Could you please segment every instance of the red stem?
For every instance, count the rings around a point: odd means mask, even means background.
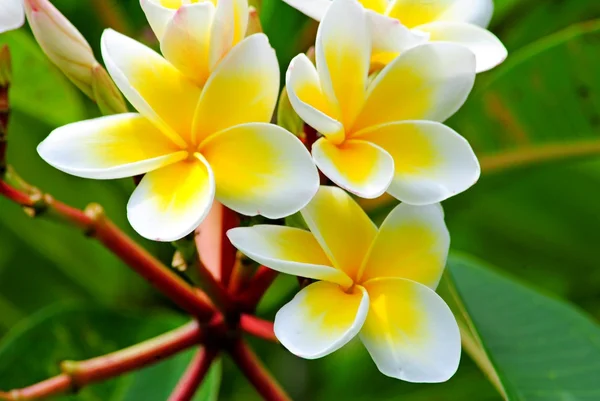
[[[267,401],[291,401],[291,399],[283,390],[280,386],[265,368],[257,357],[244,341],[240,339],[235,342],[229,351],[233,359],[240,369],[262,397]]]
[[[248,290],[241,295],[239,299],[242,304],[249,310],[254,310],[265,293],[278,275],[277,271],[270,269],[261,265],[248,285]]]
[[[202,332],[198,323],[194,321],[179,328],[155,338],[116,352],[84,361],[66,361],[61,364],[62,374],[25,388],[15,390],[5,393],[0,392],[0,399],[15,401],[33,400],[64,393],[70,390],[74,390],[90,384],[120,375],[158,362],[181,351],[201,342],[202,338]]]
[[[252,315],[245,314],[240,317],[240,325],[242,329],[247,333],[254,336],[270,341],[274,342],[278,342],[274,332],[274,326],[273,322],[268,321],[264,320]]]
[[[205,377],[211,365],[218,353],[215,351],[202,348],[197,353],[189,364],[187,369],[169,398],[169,401],[191,401]]]

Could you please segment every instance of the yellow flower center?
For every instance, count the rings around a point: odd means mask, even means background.
[[[198,3],[206,1],[212,1],[210,0],[159,0],[160,4],[165,7],[173,9],[177,9],[181,7],[182,5]],[[216,3],[216,0],[214,0],[213,3]]]

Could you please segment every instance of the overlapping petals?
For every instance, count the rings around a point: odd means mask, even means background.
[[[159,54],[133,40],[108,29],[102,37],[102,53],[109,72],[119,88],[139,113],[130,113],[75,123],[57,129],[39,146],[38,151],[45,160],[60,170],[82,177],[101,179],[117,178],[145,174],[128,203],[128,219],[141,236],[160,241],[172,241],[187,235],[199,225],[208,213],[215,197],[222,203],[242,214],[280,218],[296,212],[307,204],[318,189],[318,174],[308,152],[299,140],[286,130],[268,123],[274,110],[279,82],[277,61],[266,37],[261,34],[252,35],[227,52],[202,87]],[[234,102],[227,98],[233,87],[239,94]]]
[[[373,37],[373,63],[385,65],[407,49],[428,41],[437,41],[463,44],[475,53],[477,61],[477,72],[487,71],[501,63],[507,56],[506,49],[496,36],[486,30],[493,13],[493,0],[428,0],[427,2],[411,0],[358,0],[368,10],[370,26]],[[331,0],[284,0],[289,4],[312,18],[321,22],[331,4]]]
[[[478,162],[469,144],[454,131],[441,124],[462,106],[473,86],[475,77],[475,56],[467,47],[452,43],[427,43],[409,49],[393,60],[369,82],[369,61],[371,45],[367,28],[368,13],[354,0],[336,0],[330,6],[319,28],[316,46],[316,67],[303,55],[296,56],[289,67],[286,80],[290,102],[301,118],[324,136],[313,145],[312,154],[316,164],[326,176],[339,186],[363,198],[374,198],[386,192],[404,202],[421,205],[440,202],[467,189],[477,181],[480,171]]]
[[[441,205],[415,206],[402,204],[395,208],[378,229],[350,196],[338,187],[321,187],[316,196],[301,212],[311,232],[295,228],[271,226],[258,226],[232,229],[227,234],[234,245],[251,258],[278,271],[319,280],[300,291],[295,298],[278,312],[275,321],[275,332],[281,343],[293,353],[308,359],[318,358],[337,350],[358,334],[382,373],[400,379],[413,382],[441,382],[449,379],[457,369],[461,350],[458,326],[449,308],[434,291],[443,273],[449,246],[449,237]]]
[[[141,0],[140,2],[148,20],[161,45],[161,50],[165,58],[196,83],[201,86],[207,80],[209,75],[228,52],[245,37],[248,24],[248,15],[249,9],[247,0]]]

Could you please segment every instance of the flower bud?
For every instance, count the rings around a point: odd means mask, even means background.
[[[2,0],[0,3],[0,33],[19,28],[23,25],[25,17],[22,2],[22,0]]]
[[[102,114],[107,115],[122,113],[127,112],[127,107],[121,94],[104,68],[97,63],[92,70],[92,84],[93,98],[96,102]]]
[[[85,39],[75,27],[47,0],[24,0],[25,10],[31,28],[40,46],[52,62],[63,71],[66,76],[88,96],[93,99],[92,78],[93,69],[97,64],[91,48]]]

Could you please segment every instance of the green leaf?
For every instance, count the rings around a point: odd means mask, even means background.
[[[483,266],[479,262],[463,257],[452,257],[449,262],[450,272],[440,287],[440,291],[449,302],[458,318],[464,346],[473,358],[511,401],[596,400],[600,398],[597,373],[600,368],[600,326],[576,308],[557,299],[551,298]]]
[[[550,161],[600,155],[600,141],[597,134],[600,127],[600,79],[597,73],[600,68],[600,20],[579,24],[534,43],[518,52],[511,54],[506,62],[487,76],[462,109],[449,123],[468,139],[480,158],[483,174]]]
[[[57,305],[35,315],[12,330],[0,344],[0,388],[4,390],[23,387],[60,373],[59,362],[63,360],[80,360],[95,357],[121,349],[169,331],[185,323],[185,319],[177,315],[159,314],[135,314],[115,312],[95,307]],[[167,399],[189,363],[196,350],[190,350],[142,370],[84,388],[77,394],[58,397],[57,400],[102,401],[161,401]],[[194,401],[216,401],[219,387],[222,367],[219,360],[211,368]]]
[[[84,119],[86,114],[83,100],[78,91],[48,59],[31,36],[23,30],[17,30],[0,35],[0,44],[7,44],[11,51],[13,76],[10,94],[10,101],[12,109],[24,112],[46,123],[53,125],[60,125],[79,120]]]

